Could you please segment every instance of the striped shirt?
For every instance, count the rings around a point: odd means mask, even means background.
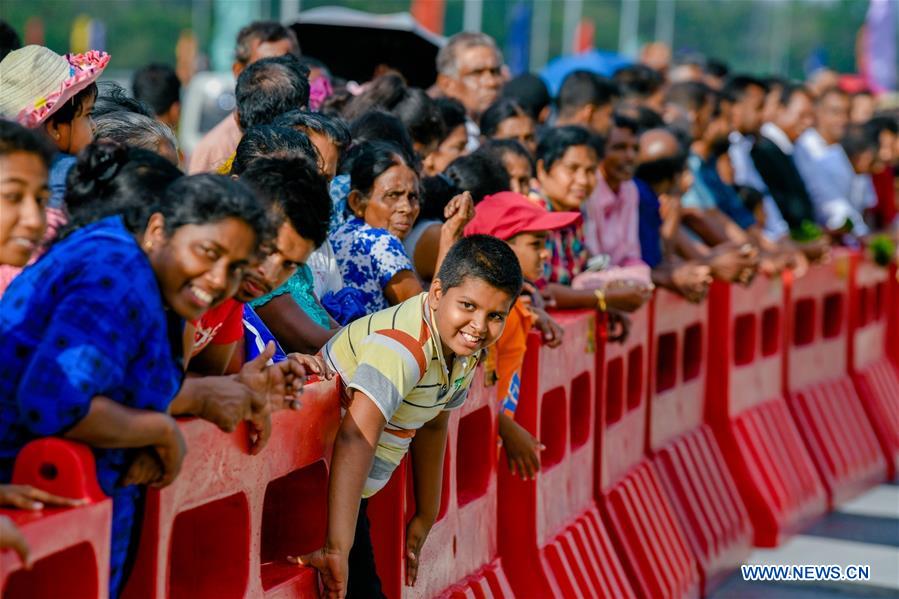
[[[408,450],[416,431],[443,411],[460,407],[465,400],[480,354],[455,359],[450,373],[437,330],[433,323],[426,292],[398,305],[361,318],[342,329],[321,351],[330,365],[340,376],[345,386],[345,404],[351,395],[351,390],[357,390],[369,397],[383,414],[387,422],[376,449],[373,465],[363,491],[363,497],[369,497],[384,487]]]

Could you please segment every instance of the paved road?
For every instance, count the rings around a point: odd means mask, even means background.
[[[814,526],[776,549],[758,549],[751,556],[748,563],[756,564],[789,565],[819,564],[824,565],[870,565],[870,580],[862,582],[746,582],[738,571],[711,596],[715,599],[760,599],[764,598],[813,599],[885,597],[899,599],[899,480],[879,486],[840,507]]]

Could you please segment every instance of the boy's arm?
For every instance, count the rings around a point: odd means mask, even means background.
[[[416,513],[407,528],[406,545],[406,585],[414,585],[417,576],[419,555],[430,530],[439,512],[448,423],[450,415],[450,411],[442,411],[439,415],[421,427],[413,439],[411,446],[411,456],[416,506]]]
[[[325,597],[339,599],[345,596],[348,582],[348,556],[354,541],[357,516],[364,485],[371,468],[376,447],[387,420],[373,401],[364,393],[354,389],[352,401],[341,423],[335,443],[330,472],[328,530],[325,546],[317,551],[298,558],[288,558],[300,565],[314,567],[320,571],[326,592]]]

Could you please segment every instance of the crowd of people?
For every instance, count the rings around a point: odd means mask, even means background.
[[[307,375],[340,379],[343,415],[331,463],[327,541],[319,551],[290,560],[319,570],[329,597],[381,597],[365,506],[410,452],[417,512],[407,526],[407,584],[415,584],[419,553],[438,514],[449,411],[463,404],[477,364],[495,388],[501,440],[513,474],[531,480],[540,468],[541,441],[514,420],[527,336],[535,328],[551,348],[565,342],[549,309],[594,309],[606,314],[611,342],[628,335],[628,314],[646,304],[657,286],[701,303],[714,279],[742,285],[828,259],[831,246],[869,247],[890,259],[897,228],[895,167],[899,166],[899,112],[866,94],[849,94],[824,74],[803,82],[730,73],[723,63],[697,57],[632,64],[607,77],[583,70],[568,74],[554,98],[532,73],[512,78],[493,39],[482,33],[455,34],[438,53],[434,87],[418,90],[389,68],[367,82],[344,82],[314,57],[304,56],[294,32],[275,22],[255,22],[240,30],[235,48],[236,108],[185,157],[176,136],[181,84],[171,67],[155,63],[135,72],[133,93],[98,79],[112,58],[102,51],[62,56],[45,47],[4,42],[0,88],[0,482],[10,483],[16,455],[31,440],[56,435],[93,447],[100,487],[114,500],[110,595],[119,596],[134,558],[146,487],[172,483],[188,449],[174,417],[194,415],[229,431],[246,421],[253,453],[266,445],[273,410],[298,408]],[[0,484],[0,502],[24,509],[78,503],[27,487]],[[8,518],[0,517],[0,539],[27,559],[28,548]]]

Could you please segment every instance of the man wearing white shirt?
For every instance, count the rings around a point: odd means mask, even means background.
[[[816,103],[816,127],[807,130],[798,139],[794,154],[794,160],[812,199],[819,223],[829,230],[836,231],[844,229],[848,222],[854,235],[865,235],[870,231],[861,214],[869,201],[865,178],[857,179],[857,172],[840,142],[845,136],[849,119],[850,100],[847,94],[838,88],[829,88],[820,94]]]

